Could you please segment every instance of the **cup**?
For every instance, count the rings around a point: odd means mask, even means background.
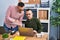
[[[41,37],[43,36],[39,33],[35,35],[37,36],[35,37]]]

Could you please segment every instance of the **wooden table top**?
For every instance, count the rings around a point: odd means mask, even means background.
[[[43,37],[26,37],[26,39],[24,40],[46,40],[48,37],[48,35],[44,35]],[[12,35],[11,36],[10,33],[8,38],[18,36],[17,31],[16,34]],[[3,40],[1,33],[0,35],[0,40]]]

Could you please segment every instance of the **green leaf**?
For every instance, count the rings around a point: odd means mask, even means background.
[[[8,38],[9,37],[7,33],[5,33],[1,36],[4,38]]]

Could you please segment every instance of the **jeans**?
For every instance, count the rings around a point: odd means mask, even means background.
[[[3,24],[5,25],[3,25],[6,32],[9,32],[9,30],[17,32],[15,31],[18,31],[18,27],[17,25],[14,29],[13,27],[12,29],[7,27],[5,23]]]

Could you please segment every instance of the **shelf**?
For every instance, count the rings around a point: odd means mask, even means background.
[[[50,10],[50,8],[24,8],[27,9],[32,9],[43,10]]]
[[[50,10],[50,8],[36,8],[39,10]]]
[[[50,15],[50,8],[37,8],[37,18],[41,20],[42,23],[48,23],[48,22]]]
[[[41,23],[48,23],[48,20],[40,20]],[[27,21],[25,20],[27,19],[23,20],[23,21]]]
[[[40,20],[41,23],[48,23],[48,20]]]

